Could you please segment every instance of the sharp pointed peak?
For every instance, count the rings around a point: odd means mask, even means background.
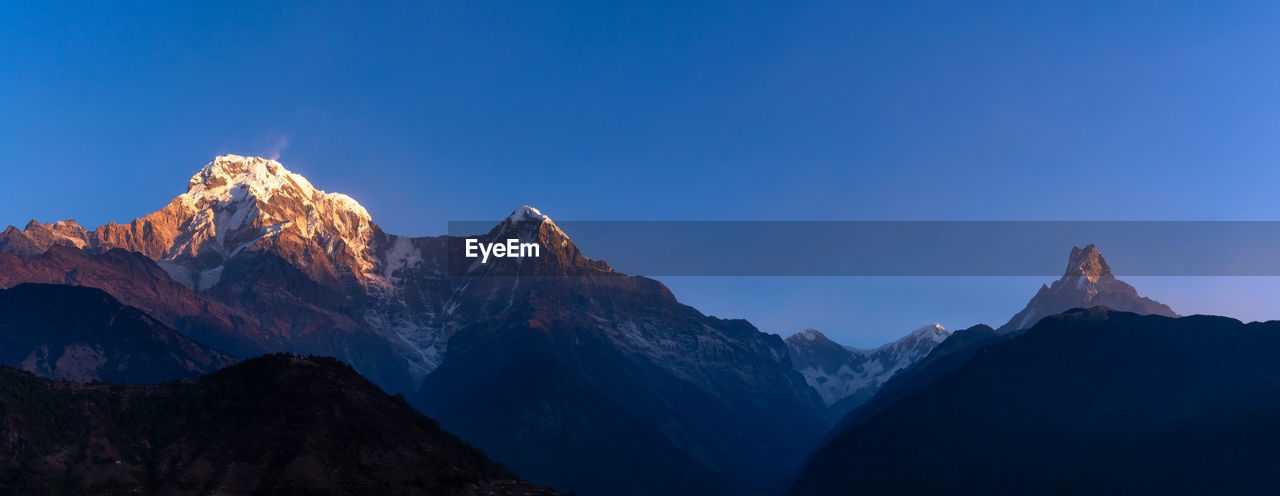
[[[1095,244],[1091,243],[1086,245],[1083,247],[1072,247],[1070,256],[1074,259],[1075,258],[1093,254],[1100,253],[1098,249]]]
[[[1112,275],[1109,265],[1094,244],[1089,244],[1082,248],[1073,247],[1070,253],[1068,265],[1065,272],[1064,277],[1079,276],[1085,276],[1090,282],[1096,282],[1103,277]]]
[[[544,214],[538,209],[529,205],[523,205],[515,210],[505,219],[498,225],[497,229],[501,232],[505,232],[508,228],[521,229],[526,229],[536,226],[535,230],[540,230],[543,225],[549,227],[551,232],[560,237],[562,242],[567,243],[570,238],[550,217]]]

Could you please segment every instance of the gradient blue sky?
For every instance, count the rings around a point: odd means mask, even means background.
[[[523,203],[537,206],[554,218],[582,220],[997,219],[1276,219],[1280,125],[1280,4],[1185,2],[743,2],[701,3],[419,2],[391,5],[217,3],[202,6],[112,2],[5,4],[0,5],[0,144],[5,163],[0,189],[0,225],[75,217],[88,227],[150,213],[184,190],[187,179],[216,153],[273,155],[323,189],[348,193],[364,204],[389,233],[444,234],[447,220],[499,218]],[[860,347],[875,344],[930,320],[954,327],[1007,320],[1043,281],[1018,279],[667,278],[677,296],[712,314],[749,318],[771,333],[816,326]],[[1179,311],[1227,313],[1249,319],[1274,317],[1270,302],[1241,296],[1277,285],[1260,279],[1156,279],[1134,284]]]

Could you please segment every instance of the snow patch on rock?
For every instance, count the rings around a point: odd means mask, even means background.
[[[868,398],[896,374],[920,361],[936,346],[951,334],[942,326],[935,323],[917,329],[895,341],[874,349],[865,350],[836,344],[820,332],[809,328],[798,333],[785,340],[792,355],[793,366],[818,393],[827,406],[852,396]]]

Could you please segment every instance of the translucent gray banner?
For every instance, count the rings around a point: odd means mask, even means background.
[[[656,276],[1053,276],[1063,274],[1071,248],[1095,243],[1117,275],[1150,276],[1280,276],[1280,222],[1268,221],[556,221],[586,257],[606,261],[616,270],[630,274]],[[491,221],[450,221],[449,234],[460,238],[486,235],[498,223]]]

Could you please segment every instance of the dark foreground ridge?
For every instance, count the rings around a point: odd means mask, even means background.
[[[516,480],[514,475],[409,407],[401,396],[391,397],[336,359],[276,354],[248,360],[195,381],[148,386],[55,382],[12,368],[0,368],[0,423],[6,430],[0,438],[0,494],[441,494],[548,495],[552,492]]]
[[[1280,362],[1273,357],[1280,344],[1280,322],[1245,324],[1225,317],[1195,316],[1179,318],[1118,312],[1099,307],[1045,318],[1026,332],[979,347],[966,362],[842,433],[814,455],[790,495],[867,494],[1280,494],[1280,383]]]

